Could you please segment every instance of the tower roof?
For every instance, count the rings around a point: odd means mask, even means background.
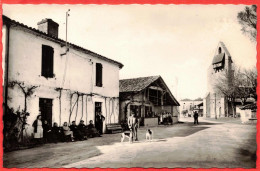
[[[231,56],[228,50],[225,45],[221,40],[220,43],[219,43],[225,52],[226,52],[227,56]]]
[[[221,53],[215,56],[214,57],[212,63],[213,64],[219,63],[222,62],[225,55],[224,53]]]

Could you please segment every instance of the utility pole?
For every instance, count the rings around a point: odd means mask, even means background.
[[[63,76],[62,85],[61,83],[61,88],[63,88],[65,81],[66,74],[67,70],[67,66],[68,58],[67,52],[69,51],[68,44],[67,36],[68,30],[68,21],[69,13],[70,9],[68,9],[68,11],[66,13],[66,45],[65,43],[66,48],[64,53],[62,54],[61,55],[61,56],[66,55],[65,64],[64,72]]]
[[[68,9],[68,11],[66,13],[66,53],[68,51],[67,40],[68,26],[68,17],[70,16],[69,13],[70,9]]]
[[[215,95],[215,119],[217,119],[216,106],[216,93],[214,93]]]

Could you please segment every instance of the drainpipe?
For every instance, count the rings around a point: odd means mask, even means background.
[[[8,24],[6,24],[6,43],[5,52],[6,50],[5,59],[5,85],[4,83],[5,91],[5,98],[4,100],[5,104],[4,109],[5,109],[4,113],[6,111],[8,104],[7,106],[8,92],[8,80],[9,80],[8,78],[9,74],[8,69],[9,71],[9,45],[10,29],[10,25]]]

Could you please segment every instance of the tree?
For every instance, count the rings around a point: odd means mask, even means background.
[[[256,68],[247,69],[243,69],[243,70],[238,67],[234,66],[234,70],[228,72],[224,71],[220,76],[215,83],[214,87],[216,91],[217,92],[224,95],[230,103],[231,105],[232,111],[232,115],[235,116],[235,101],[236,99],[240,99],[242,105],[244,105],[248,98],[254,98],[256,102],[257,97],[256,92],[257,76],[257,72]]]
[[[244,85],[248,88],[248,92],[250,97],[254,98],[255,101],[257,101],[257,95],[256,91],[257,83],[257,71],[256,67],[252,67],[254,68],[246,69],[243,71],[243,75],[245,76],[245,80]]]
[[[257,31],[256,27],[257,25],[257,15],[256,10],[257,12],[257,6],[255,5],[250,6],[252,7],[245,7],[244,11],[240,11],[237,16],[238,21],[242,27],[242,29],[241,29],[243,33],[249,36],[251,40],[256,41],[256,37]]]
[[[221,74],[216,81],[214,86],[216,93],[223,95],[228,101],[230,103],[232,111],[229,113],[227,114],[231,114],[234,118],[235,117],[236,111],[235,105],[235,101],[238,96],[237,95],[238,88],[241,81],[241,69],[238,67],[234,66],[233,70],[226,70],[223,72]]]

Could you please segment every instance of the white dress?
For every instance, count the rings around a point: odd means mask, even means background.
[[[43,138],[43,132],[42,121],[38,120],[37,121],[37,131],[38,132],[34,133],[34,138]]]

